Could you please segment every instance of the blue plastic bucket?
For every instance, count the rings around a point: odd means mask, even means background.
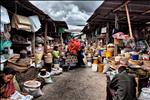
[[[98,55],[100,55],[101,57],[103,50],[98,50]]]
[[[139,56],[137,55],[132,55],[131,58],[133,60],[138,60]]]

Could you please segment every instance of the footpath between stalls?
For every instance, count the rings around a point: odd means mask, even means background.
[[[150,94],[150,53],[149,40],[145,39],[148,37],[146,37],[149,33],[149,24],[147,24],[149,20],[148,19],[147,15],[140,17],[141,18],[145,18],[145,20],[141,19],[141,23],[145,22],[143,23],[145,24],[134,24],[137,22],[132,19],[135,22],[130,22],[130,17],[129,13],[133,16],[136,10],[132,8],[133,12],[133,13],[128,11],[128,3],[131,1],[127,1],[123,3],[120,3],[114,2],[112,6],[113,7],[109,9],[104,13],[102,13],[104,8],[105,8],[110,4],[113,2],[109,1],[107,1],[102,4],[97,11],[99,10],[99,12],[95,12],[90,19],[88,23],[83,30],[83,31],[87,32],[90,37],[88,43],[89,43],[86,49],[87,65],[92,68],[93,72],[97,72],[97,71],[101,73],[106,74],[107,78],[107,84],[109,85],[110,82],[117,73],[118,75],[118,71],[119,66],[126,66],[128,74],[135,77],[135,78],[137,85],[136,90],[137,98],[141,100],[149,99],[150,97],[149,92]],[[98,26],[102,26],[100,36],[94,37],[89,34],[93,33],[92,30],[95,27],[100,27]],[[109,90],[110,90],[108,85],[107,90],[107,100],[111,100],[112,98]],[[127,18],[128,22],[128,24],[120,22],[123,20],[117,18],[122,14],[121,18]],[[131,2],[132,3],[129,7],[134,7],[134,6],[136,2]],[[148,30],[142,35],[140,34],[144,32],[138,29]],[[135,33],[133,34],[132,35],[132,30],[131,26],[135,28],[133,32]],[[118,11],[117,15],[113,12],[112,14],[111,10],[112,11]],[[125,11],[120,14],[118,10],[120,10]],[[115,21],[113,21],[112,16],[114,16],[115,14]],[[120,31],[119,27],[122,28],[123,31]],[[134,20],[138,20],[138,16],[137,18]],[[109,36],[107,36],[111,34],[113,35]],[[111,27],[115,27],[115,29],[113,28]],[[107,41],[110,40],[111,42]],[[98,24],[97,26],[95,25]],[[106,26],[108,27],[103,27]]]

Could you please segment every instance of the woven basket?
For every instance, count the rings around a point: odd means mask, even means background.
[[[142,63],[143,62],[139,60],[135,60],[129,59],[128,62],[129,64],[136,65],[141,65]]]
[[[28,66],[26,66],[15,63],[8,61],[7,63],[7,67],[11,67],[12,68],[16,71],[20,72],[24,72],[24,71],[28,70]]]
[[[143,61],[144,66],[150,67],[150,61]]]
[[[113,60],[112,59],[109,63],[111,68],[116,69],[118,68],[119,62],[117,62]]]

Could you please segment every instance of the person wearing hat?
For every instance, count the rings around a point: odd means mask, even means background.
[[[114,91],[112,93],[114,100],[137,100],[136,95],[136,87],[137,85],[134,77],[129,75],[128,74],[126,70],[126,66],[120,66],[118,69],[118,74],[114,76],[115,77],[111,80],[109,85],[110,91]]]

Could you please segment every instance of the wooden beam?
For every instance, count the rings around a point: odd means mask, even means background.
[[[146,11],[141,14],[144,15],[148,13],[150,13],[150,9],[148,10],[146,10]]]
[[[120,21],[126,18],[126,16],[125,16],[121,18],[119,18],[119,22]]]
[[[33,12],[39,16],[42,16],[40,17],[45,18],[45,16],[43,16],[33,9],[32,9],[28,7],[27,7],[19,2],[20,1],[15,1],[17,4],[26,9],[32,12]]]
[[[35,32],[33,32],[32,39],[32,55],[35,56]]]
[[[106,46],[108,44],[109,40],[109,22],[107,22],[107,26],[106,39]]]
[[[128,24],[129,29],[130,37],[133,38],[133,35],[131,26],[130,17],[127,5],[126,3],[125,6],[126,12]]]
[[[115,12],[119,10],[131,1],[128,0],[113,10],[113,12]]]
[[[47,52],[47,29],[48,23],[46,21],[45,27],[44,38],[45,38],[44,41],[44,50],[46,54]]]

